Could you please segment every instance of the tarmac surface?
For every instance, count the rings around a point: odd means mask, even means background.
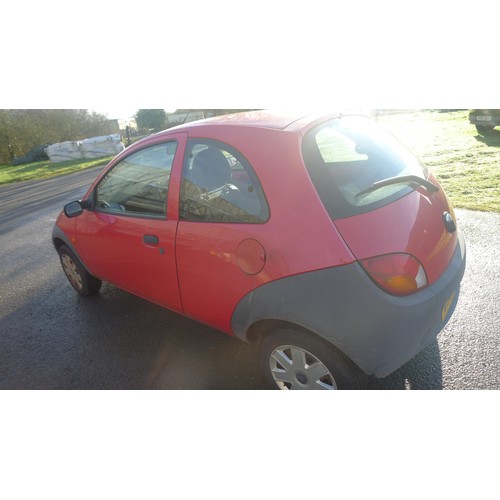
[[[266,389],[266,384],[258,369],[256,348],[106,284],[98,296],[88,299],[79,297],[67,282],[50,239],[53,224],[63,205],[82,196],[100,169],[93,169],[51,179],[0,186],[0,389]],[[460,299],[453,317],[434,343],[392,375],[382,380],[370,379],[369,389],[500,389],[500,214],[456,210],[467,244],[467,264]]]

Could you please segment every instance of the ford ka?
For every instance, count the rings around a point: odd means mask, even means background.
[[[383,378],[403,365],[433,341],[449,320],[458,301],[460,284],[465,268],[465,244],[451,205],[437,179],[422,162],[368,116],[344,113],[306,115],[265,111],[250,111],[185,124],[144,138],[117,155],[101,173],[82,199],[67,204],[55,223],[52,239],[69,282],[82,297],[97,294],[104,281],[242,340],[259,345],[260,364],[270,386],[283,389],[339,389],[362,388],[367,374]]]

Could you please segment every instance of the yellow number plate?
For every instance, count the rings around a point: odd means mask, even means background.
[[[444,322],[446,317],[453,302],[456,294],[456,292],[453,292],[451,296],[449,298],[445,303],[442,309],[441,316],[442,322]]]

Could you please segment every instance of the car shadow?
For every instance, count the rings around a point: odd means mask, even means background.
[[[498,130],[494,129],[493,131],[482,134],[476,134],[475,139],[489,146],[494,147],[500,147],[500,130]]]
[[[2,334],[0,338],[0,389],[70,389],[85,390],[108,389],[114,390],[159,389],[201,390],[206,389],[263,389],[267,386],[259,371],[256,348],[106,284],[97,296],[86,298],[77,296],[63,276],[57,275],[42,294],[42,287],[34,290],[35,298],[17,307],[2,319]]]
[[[191,319],[167,310],[106,284],[101,294],[90,300],[78,298],[78,302],[91,317],[99,322],[100,315],[113,320],[108,331],[109,350],[104,356],[111,356],[116,349],[127,352],[127,357],[134,360],[136,376],[132,378],[132,370],[129,375],[130,387],[145,389],[218,390],[266,390],[270,388],[260,370],[257,346],[245,343]],[[366,390],[439,390],[443,388],[441,359],[438,343],[436,339],[424,350],[398,370],[384,379],[368,378]],[[117,373],[116,382],[122,388],[121,375]],[[102,343],[102,333],[98,333],[95,338]],[[125,318],[120,311],[127,311]]]
[[[387,377],[382,379],[377,379],[374,377],[370,377],[367,385],[367,389],[378,390],[400,390],[404,389],[421,390],[438,390],[443,389],[442,370],[441,359],[438,342],[435,340],[426,348],[414,358]]]
[[[251,390],[261,390],[269,388],[259,368],[257,347],[240,341],[190,319],[169,311],[105,283],[97,297],[83,298],[76,295],[62,273],[57,273],[46,283],[35,287],[34,298],[17,307],[2,319],[3,333],[0,337],[0,389],[77,389],[84,390],[109,389]],[[370,379],[367,389],[442,389],[441,365],[438,344],[436,342],[396,372],[382,380]]]
[[[105,383],[110,388],[128,389],[211,390],[246,390],[266,388],[265,381],[259,371],[256,347],[230,337],[207,326],[158,306],[105,283],[100,294],[89,299],[77,298],[83,314],[92,322],[87,330],[91,344],[98,347],[99,355],[103,361],[114,364],[116,368]]]

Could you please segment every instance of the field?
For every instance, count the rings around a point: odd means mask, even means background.
[[[500,212],[500,132],[499,127],[485,137],[479,135],[474,126],[469,123],[467,110],[449,112],[431,111],[387,112],[376,116],[377,121],[397,137],[418,156],[422,159],[437,177],[455,207],[475,210]]]
[[[468,122],[468,110],[446,111],[411,110],[407,111],[380,111],[372,114],[375,119],[398,138],[428,165],[439,180],[456,208],[465,208],[473,210],[500,212],[500,126],[487,136],[479,135],[474,126]],[[0,184],[65,174],[86,168],[106,164],[111,158],[102,158],[97,160],[72,161],[53,164],[47,161],[18,166],[0,165]]]

